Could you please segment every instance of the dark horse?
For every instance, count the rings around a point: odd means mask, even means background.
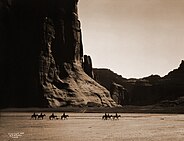
[[[38,115],[38,119],[42,119],[43,121],[43,117],[47,115],[40,113],[42,114]]]
[[[68,118],[69,116],[70,115],[66,115],[64,112],[62,116],[61,114],[61,119],[65,119],[64,120]]]
[[[38,114],[35,114],[35,111],[32,116],[31,114],[31,118],[32,120],[34,117],[35,121],[38,116]]]
[[[57,119],[57,115],[53,115],[55,114],[53,112],[49,117],[50,120],[55,119]]]

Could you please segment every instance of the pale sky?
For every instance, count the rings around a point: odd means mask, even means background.
[[[155,74],[162,76],[166,75],[170,71],[178,67],[180,63],[184,58],[184,0],[79,0],[79,18],[81,22],[82,30],[84,53],[91,56],[94,68],[108,68],[126,78],[139,78]]]

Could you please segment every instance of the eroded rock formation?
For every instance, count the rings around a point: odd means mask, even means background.
[[[110,92],[111,96],[117,104],[124,105],[128,105],[129,103],[129,99],[127,90],[121,85],[114,83],[112,83],[110,88]]]
[[[84,55],[84,57],[83,68],[86,74],[87,74],[92,78],[94,78],[93,69],[92,64],[92,60],[90,56],[86,55]]]
[[[1,47],[2,53],[0,66],[3,66],[1,72],[2,77],[1,82],[1,93],[2,91],[1,100],[1,106],[19,107],[34,106],[48,106],[52,107],[69,106],[117,106],[117,104],[111,99],[109,91],[95,81],[86,74],[82,68],[83,54],[83,50],[80,23],[78,19],[77,6],[78,0],[10,0],[4,0],[0,2],[0,9],[1,13],[0,18],[0,25],[2,45]]]
[[[105,86],[108,90],[111,90],[111,84],[114,82],[121,85],[127,90],[128,94],[128,104],[135,105],[149,105],[158,103],[163,100],[172,101],[184,96],[184,62],[182,59],[182,61],[178,68],[170,72],[165,76],[161,77],[157,75],[151,75],[151,76],[138,79],[128,79],[121,77],[123,76],[118,75],[107,69],[94,69],[94,73],[96,81],[98,81],[101,85]],[[117,98],[116,96],[115,101],[117,101],[116,98]]]

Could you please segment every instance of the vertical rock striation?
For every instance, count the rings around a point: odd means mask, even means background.
[[[90,56],[86,55],[84,55],[84,59],[83,66],[84,72],[90,76],[92,78],[94,78],[93,70],[92,65],[92,61]]]
[[[27,0],[29,1],[21,0],[4,0],[0,2],[0,11],[2,11],[0,18],[1,19],[0,24],[1,36],[2,44],[1,49],[3,52],[3,56],[1,56],[1,65],[3,69],[1,73],[2,77],[1,84],[2,95],[1,96],[1,106],[21,107],[32,106],[45,106],[49,107],[72,106],[117,106],[117,104],[111,99],[109,91],[100,85],[85,73],[82,66],[83,62],[83,50],[80,23],[78,19],[77,4],[79,0]]]

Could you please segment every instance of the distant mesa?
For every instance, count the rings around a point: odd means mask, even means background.
[[[170,101],[176,100],[179,98],[184,96],[184,62],[182,59],[180,66],[167,74],[166,76],[162,77],[158,75],[153,75],[146,77],[138,79],[128,79],[124,78],[121,76],[108,69],[93,69],[96,81],[105,87],[110,91],[111,91],[111,95],[115,93],[124,93],[122,92],[116,92],[118,91],[122,89],[122,88],[126,90],[126,95],[123,96],[127,98],[123,100],[125,101],[120,103],[122,104],[120,105],[135,105],[139,106],[156,104],[161,102],[165,100]],[[117,96],[113,99],[116,101],[122,101],[122,96],[121,98],[117,100]],[[115,83],[119,85],[114,86]],[[113,91],[112,92],[112,87],[113,85]]]

